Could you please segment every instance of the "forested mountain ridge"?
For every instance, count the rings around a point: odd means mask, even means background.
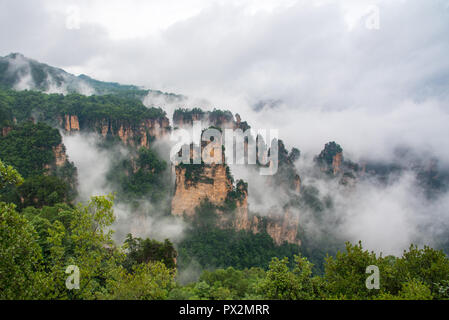
[[[76,76],[67,72],[62,69],[51,66],[26,57],[20,53],[12,53],[4,57],[0,57],[0,88],[23,90],[36,90],[51,93],[78,93],[86,95],[104,95],[111,94],[120,95],[129,98],[133,98],[142,99],[149,94],[156,96],[162,96],[169,101],[182,101],[185,97],[181,95],[166,93],[156,90],[145,89],[134,85],[124,85],[113,82],[105,82],[94,79],[84,74]]]

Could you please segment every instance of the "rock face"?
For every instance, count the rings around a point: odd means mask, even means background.
[[[177,215],[182,215],[193,216],[195,212],[195,208],[199,206],[203,200],[207,199],[213,204],[219,206],[223,204],[228,194],[228,192],[232,190],[232,184],[226,173],[226,167],[222,164],[216,165],[205,166],[197,179],[201,181],[196,182],[186,179],[186,173],[187,169],[179,166],[175,169],[176,174],[175,193],[172,202],[172,214]],[[201,166],[199,165],[189,165],[192,166]]]
[[[97,132],[106,138],[108,136],[117,137],[126,145],[130,145],[136,147],[149,147],[149,145],[152,140],[161,138],[170,131],[169,121],[166,117],[155,119],[143,119],[139,122],[135,123],[131,123],[124,121],[106,119],[94,120],[86,119],[82,121],[75,115],[64,115],[64,117],[60,117],[59,120],[60,127],[64,129],[67,132],[71,132],[83,130]]]
[[[321,171],[326,173],[330,176],[339,179],[339,184],[350,187],[355,187],[358,177],[362,177],[365,173],[366,169],[363,163],[360,165],[351,161],[345,160],[343,156],[343,150],[340,145],[339,145],[334,142],[329,142],[317,157],[315,157],[315,161]]]
[[[67,155],[65,151],[65,147],[62,143],[54,147],[53,148],[53,152],[55,156],[55,163],[57,167],[61,167],[62,166],[66,163],[67,159]]]
[[[65,115],[64,120],[64,127],[67,132],[78,131],[80,130],[79,121],[77,116],[75,115]]]
[[[49,163],[44,165],[44,169],[50,170],[53,169],[53,170],[61,167],[65,165],[68,160],[68,155],[67,157],[65,146],[61,143],[51,148],[53,152],[55,158],[55,162],[53,163]],[[46,173],[49,174],[49,172]]]
[[[341,167],[343,159],[342,149],[340,145],[339,145],[334,142],[328,142],[325,146],[319,155],[315,158],[315,162],[319,165],[321,171],[330,173],[331,174],[336,175],[341,172]]]
[[[227,199],[232,191],[240,186],[234,187],[227,171],[225,164],[213,164],[211,165],[196,165],[198,169],[188,169],[184,166],[177,166],[175,170],[176,175],[175,192],[172,201],[172,214],[180,216],[185,215],[192,218],[195,214],[195,209],[206,199],[219,208],[224,206]],[[284,213],[280,218],[275,213],[268,217],[263,218],[250,214],[248,208],[248,194],[245,188],[238,191],[243,196],[236,200],[234,214],[230,215],[220,209],[216,212],[218,216],[219,227],[228,227],[230,226],[236,230],[244,230],[256,233],[265,231],[272,237],[276,244],[280,245],[285,242],[296,244],[301,244],[297,237],[297,232],[299,224],[299,220],[287,210]],[[194,175],[186,170],[196,170],[194,181],[190,179],[186,178],[186,176],[192,177]],[[261,223],[264,219],[265,223]]]
[[[284,213],[283,217],[277,217],[271,216],[267,224],[267,233],[272,237],[276,244],[280,245],[285,241],[289,243],[292,243],[300,245],[302,243],[297,239],[299,222],[299,217],[290,212],[291,211],[287,208]]]
[[[336,175],[341,172],[342,158],[342,152],[339,152],[333,156],[332,161],[332,166],[333,174]]]

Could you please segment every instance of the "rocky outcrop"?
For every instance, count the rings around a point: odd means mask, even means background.
[[[53,151],[55,158],[55,164],[57,167],[61,167],[62,166],[66,163],[67,159],[67,155],[66,152],[65,147],[62,143],[58,145],[54,147],[53,146]]]
[[[96,132],[106,138],[107,136],[117,137],[126,145],[137,147],[149,147],[150,142],[155,139],[159,139],[170,132],[169,120],[166,117],[154,119],[143,119],[140,121],[134,123],[130,123],[126,121],[114,120],[104,118],[99,120],[85,119],[80,121],[77,115],[64,115],[64,117],[60,117],[59,120],[60,127],[62,128],[67,132],[79,131],[83,130],[87,131]]]
[[[276,244],[280,245],[284,242],[301,245],[300,239],[297,239],[298,233],[299,221],[299,217],[288,210],[290,209],[285,209],[283,216],[277,216],[271,215],[268,220],[266,229],[268,234],[271,236]]]
[[[62,124],[60,119],[60,125],[64,127],[65,131],[69,132],[76,131],[80,131],[80,128],[78,116],[74,115],[65,115]]]
[[[68,159],[66,152],[65,146],[61,143],[51,148],[53,152],[55,159],[56,160],[52,163],[48,163],[44,165],[44,169],[49,170],[55,170],[63,166],[67,163]],[[49,174],[49,172],[46,173]]]
[[[188,168],[180,166],[176,167],[175,172],[176,172],[175,193],[172,202],[172,214],[177,215],[182,215],[193,216],[196,208],[207,198],[211,203],[217,206],[221,206],[224,202],[228,194],[232,189],[232,184],[226,173],[226,166],[222,164],[216,165],[192,165],[187,166],[196,166],[200,169],[196,176],[191,180],[186,177]]]
[[[4,137],[9,134],[9,133],[12,129],[12,127],[11,127],[5,126],[7,127],[3,127],[2,130],[2,136]]]
[[[203,164],[182,164],[174,167],[175,181],[174,195],[172,201],[172,215],[194,217],[197,209],[206,199],[215,206],[218,226],[224,228],[232,227],[236,230],[243,230],[254,233],[266,232],[272,237],[276,244],[280,245],[284,242],[299,244],[298,233],[299,219],[288,210],[280,208],[268,216],[258,216],[250,212],[248,204],[248,197],[247,184],[240,180],[234,187],[229,170],[226,164],[205,164],[210,162],[205,159],[203,154]],[[174,127],[192,126],[194,121],[200,120],[205,121],[202,125],[207,127],[209,125],[223,129],[228,128],[245,130],[249,128],[248,124],[242,121],[237,113],[234,118],[231,112],[215,110],[211,112],[204,112],[198,109],[189,110],[179,109],[174,112]],[[294,162],[298,159],[300,152],[295,147],[290,154],[286,149],[280,140],[280,166],[276,175],[267,177],[266,183],[288,190],[288,194],[299,196],[301,189],[301,180],[294,167]],[[199,150],[191,146],[190,159],[194,159]],[[216,142],[201,142],[201,152],[208,145]],[[212,153],[205,158],[216,159]],[[219,150],[221,150],[221,141],[218,141]],[[248,143],[245,139],[245,149]]]
[[[318,166],[322,173],[323,171],[330,176],[338,178],[340,180],[340,184],[348,186],[355,186],[357,178],[365,174],[365,164],[360,165],[351,161],[344,159],[343,154],[343,150],[340,145],[339,145],[334,142],[329,142],[317,157],[315,157],[315,162]]]
[[[226,168],[226,164],[198,165],[192,165],[177,166],[175,170],[176,175],[175,190],[172,202],[172,215],[194,217],[196,208],[206,199],[216,206],[219,224],[219,227],[232,227],[236,230],[243,230],[255,233],[265,231],[272,237],[276,244],[280,245],[284,242],[295,244],[300,244],[297,235],[299,220],[287,210],[279,215],[278,213],[263,218],[250,214],[248,206],[248,194],[246,189],[239,189],[239,186],[234,187]],[[240,196],[235,202],[235,208],[232,214],[228,214],[224,208],[228,199],[229,202],[230,193],[237,191]],[[195,170],[192,166],[197,166]]]
[[[332,161],[332,166],[333,174],[336,175],[341,172],[342,158],[342,152],[339,152],[333,156]]]

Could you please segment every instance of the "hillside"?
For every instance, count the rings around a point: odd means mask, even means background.
[[[27,90],[35,90],[50,93],[77,93],[85,95],[105,95],[112,94],[130,98],[142,99],[150,94],[154,97],[163,97],[168,101],[182,101],[184,96],[170,93],[165,93],[158,90],[151,90],[132,85],[124,85],[113,82],[105,82],[94,79],[84,74],[76,76],[63,70],[37,61],[26,57],[19,53],[12,53],[4,57],[0,57],[0,88],[8,89]]]

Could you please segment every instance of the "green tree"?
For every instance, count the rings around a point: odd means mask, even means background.
[[[378,266],[383,276],[384,266],[384,261],[377,258],[375,253],[363,249],[361,242],[356,245],[346,242],[346,252],[337,252],[336,257],[330,257],[326,258],[325,271],[325,278],[327,289],[330,294],[330,298],[355,299],[368,299],[378,294],[379,290],[374,289],[370,290],[366,288],[366,278],[369,276],[366,272],[366,268],[371,265]],[[383,280],[380,285],[383,290]]]
[[[126,259],[124,263],[125,267],[129,270],[131,270],[133,266],[143,263],[147,263],[151,261],[162,261],[169,269],[173,269],[177,266],[175,260],[177,256],[177,253],[172,244],[167,238],[163,243],[150,239],[133,238],[131,234],[128,234],[124,246],[127,250]]]
[[[427,285],[416,279],[413,279],[409,281],[402,284],[402,288],[396,296],[390,293],[385,293],[380,295],[375,299],[384,300],[432,300],[433,296],[431,290]]]
[[[405,250],[401,258],[397,260],[395,271],[396,271],[395,276],[401,283],[410,281],[411,279],[415,279],[429,287],[433,294],[437,295],[441,284],[449,281],[449,260],[443,251],[434,249],[427,246],[425,246],[420,250],[416,245],[411,245],[408,251]]]
[[[48,235],[45,246],[49,252],[47,267],[47,271],[49,278],[48,282],[47,297],[53,299],[93,299],[98,292],[102,292],[109,276],[116,271],[123,259],[123,254],[115,248],[112,238],[113,231],[109,227],[114,222],[113,203],[113,195],[92,197],[87,205],[80,204],[71,212],[70,223],[67,228],[60,220],[54,221],[48,229]],[[64,287],[67,276],[65,272],[68,265],[76,265],[80,271],[80,289],[69,291]]]
[[[13,185],[18,186],[22,184],[24,180],[17,170],[16,170],[11,166],[9,166],[5,165],[0,159],[0,190],[4,188],[9,185]]]
[[[37,241],[37,234],[30,224],[25,218],[15,211],[15,206],[11,204],[0,203],[0,299],[35,299],[42,298],[42,292],[43,276],[41,272],[41,265],[42,253]]]
[[[171,290],[175,287],[174,276],[174,270],[168,268],[161,262],[151,262],[140,264],[134,267],[130,273],[124,269],[116,270],[107,281],[106,289],[106,293],[100,293],[97,298],[104,299],[135,300],[156,300],[167,299]]]
[[[281,260],[275,258],[271,261],[270,266],[265,279],[261,281],[259,289],[266,299],[283,300],[313,299],[313,295],[311,275],[312,266],[306,259],[299,256],[295,256],[296,264],[292,272],[288,269],[288,257]]]

